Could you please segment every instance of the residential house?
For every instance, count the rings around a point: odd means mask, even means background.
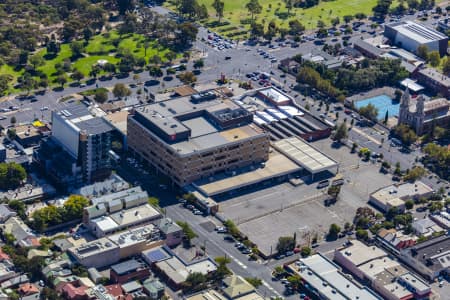
[[[150,275],[150,271],[148,266],[144,262],[133,259],[128,260],[112,266],[110,270],[110,280],[115,283],[123,284],[130,281],[139,280],[147,279]]]
[[[35,235],[32,231],[22,220],[17,217],[10,217],[4,224],[0,225],[4,233],[11,234],[15,239],[14,244],[24,247],[37,247],[40,245],[39,241]]]
[[[0,223],[4,223],[5,222],[11,217],[15,217],[17,214],[15,211],[10,208],[9,207],[7,204],[0,204]]]
[[[161,298],[164,294],[165,288],[163,284],[157,279],[149,278],[143,282],[143,289],[146,294],[153,300],[157,300]]]

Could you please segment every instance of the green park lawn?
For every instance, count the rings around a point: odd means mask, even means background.
[[[145,57],[146,61],[151,57],[157,54],[165,62],[164,54],[170,50],[160,46],[156,41],[151,41],[145,55],[144,42],[144,36],[137,34],[131,34],[120,37],[118,33],[114,30],[107,34],[103,34],[97,35],[91,38],[85,48],[84,52],[84,56],[73,61],[71,61],[72,67],[78,70],[88,77],[93,65],[99,60],[106,60],[111,63],[117,63],[120,59],[114,56],[119,48],[128,49],[134,55],[138,57]],[[56,57],[50,58],[46,58],[47,52],[45,48],[39,51],[38,54],[43,56],[45,60],[44,64],[37,69],[48,76],[50,85],[55,85],[54,81],[56,77],[56,65],[72,58],[72,52],[69,44],[62,44],[59,52]],[[15,71],[13,67],[8,65],[0,65],[0,74],[9,74],[13,76],[13,79],[9,93],[18,92],[11,87],[17,82],[17,78],[23,74],[24,70]],[[117,46],[112,42],[117,39],[119,40]],[[69,82],[72,80],[68,78]]]
[[[258,0],[263,7],[263,11],[257,17],[258,22],[263,20],[267,24],[274,19],[280,27],[288,27],[289,20],[297,19],[308,29],[316,29],[318,20],[322,20],[328,26],[332,18],[340,17],[341,21],[343,16],[348,15],[354,15],[357,13],[363,13],[367,15],[372,15],[372,9],[376,4],[378,0],[338,0],[326,2],[324,1],[320,2],[319,5],[306,9],[298,8],[294,8],[290,10],[291,15],[289,18],[283,19],[277,16],[280,13],[286,13],[287,11],[285,4],[282,0],[275,1],[267,0]],[[224,11],[224,20],[230,21],[233,26],[243,26],[241,20],[248,20],[251,16],[245,6],[248,1],[242,0],[225,0]],[[215,19],[215,12],[212,6],[213,0],[198,0],[200,4],[205,4],[211,17]],[[173,9],[170,3],[168,6]]]

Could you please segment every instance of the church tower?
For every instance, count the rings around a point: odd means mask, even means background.
[[[399,113],[398,120],[398,125],[402,124],[403,123],[407,123],[408,115],[409,115],[410,97],[409,90],[407,87],[401,98],[400,103]]]
[[[425,116],[425,111],[424,113],[425,107],[425,99],[422,95],[418,97],[416,106],[416,110],[414,118],[415,126],[415,130],[418,135],[421,135],[423,132],[423,127]]]

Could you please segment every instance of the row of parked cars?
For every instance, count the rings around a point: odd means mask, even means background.
[[[210,33],[212,34],[208,34],[208,40],[206,43],[211,46],[216,48],[219,50],[229,49],[233,47],[232,42],[231,40],[227,39],[226,39],[222,37],[216,33]]]
[[[277,62],[277,58],[269,53],[262,49],[257,49],[257,53],[261,55],[263,58],[268,59],[269,59],[271,63],[275,63]]]

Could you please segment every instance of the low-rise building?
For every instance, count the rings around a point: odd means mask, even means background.
[[[11,261],[8,260],[0,262],[0,282],[3,282],[16,276],[17,276],[17,274],[14,270],[14,266]]]
[[[151,222],[159,220],[162,216],[161,213],[149,204],[145,204],[140,206],[139,206],[128,209],[125,209],[107,216],[102,216],[98,218],[91,220],[89,225],[92,230],[93,234],[98,237],[102,237],[112,233],[117,232],[126,228],[130,228],[150,223]]]
[[[169,247],[173,247],[176,246],[181,243],[183,236],[183,231],[181,227],[170,219],[171,218],[163,218],[156,224],[159,229],[161,233],[162,238],[165,240],[165,244]]]
[[[186,297],[186,300],[227,300],[227,298],[223,295],[218,292],[218,291],[211,289],[209,290],[204,290],[197,293],[189,296],[190,297]]]
[[[36,236],[32,231],[22,220],[17,217],[10,217],[4,224],[0,225],[1,229],[2,229],[3,233],[11,234],[15,239],[14,244],[24,247],[37,247],[40,245],[39,241]]]
[[[404,211],[405,207],[405,201],[410,199],[414,200],[418,200],[423,197],[429,197],[433,193],[433,189],[421,181],[417,181],[413,183],[408,182],[387,186],[382,188],[374,192],[370,195],[369,202],[377,208],[384,212],[388,211],[392,208],[396,208],[400,211]]]
[[[308,290],[320,299],[338,300],[343,299],[366,299],[379,300],[381,298],[368,288],[360,286],[359,284],[349,279],[336,265],[321,254],[316,254],[309,257],[301,259],[287,266],[288,269],[297,274],[300,275],[305,284],[304,285]]]
[[[150,278],[143,282],[143,289],[146,294],[153,300],[162,299],[160,298],[164,295],[165,287],[158,279]]]
[[[226,277],[222,280],[223,286],[222,290],[227,299],[240,299],[245,296],[255,292],[255,287],[252,285],[242,277],[238,275],[234,275]]]
[[[131,260],[124,261],[118,264],[111,266],[110,273],[110,280],[115,283],[119,283],[121,284],[132,281],[138,280],[142,280],[150,276],[150,271],[148,266],[144,262],[133,259],[129,259]]]
[[[86,267],[102,267],[116,263],[120,260],[126,258],[139,254],[143,251],[156,247],[164,243],[160,238],[159,232],[154,225],[149,224],[145,226],[128,230],[108,237],[104,237],[69,249],[68,251],[78,263]]]
[[[404,250],[400,252],[400,259],[403,261],[417,272],[426,278],[431,281],[442,275],[450,274],[450,236],[445,236],[437,237]]]
[[[377,232],[377,240],[386,248],[395,253],[399,253],[400,250],[416,245],[416,238],[409,235],[404,234],[401,232],[394,229],[384,229],[384,228]]]
[[[361,280],[368,282],[371,288],[385,299],[392,300],[398,300],[415,298],[420,299],[431,296],[431,287],[419,277],[405,268],[399,263],[391,258],[385,251],[375,246],[367,246],[358,240],[353,240],[342,247],[335,250],[334,255],[334,260],[343,267]]]
[[[415,234],[419,236],[429,237],[436,233],[439,233],[444,231],[444,229],[442,228],[429,218],[422,218],[424,219],[417,220],[415,221],[411,224]]]
[[[201,259],[197,259],[187,262],[173,252],[167,247],[161,247],[142,252],[143,259],[149,264],[156,274],[159,274],[172,288],[176,290],[180,289],[190,273],[197,272],[207,275],[212,272],[216,271],[217,267],[215,262],[208,257]]]
[[[450,215],[449,213],[445,211],[441,211],[441,212],[431,214],[430,216],[429,214],[430,219],[431,219],[438,224],[438,225],[447,230],[450,229]]]
[[[0,204],[0,224],[6,222],[10,217],[14,217],[18,214],[13,210],[6,204]]]
[[[432,68],[423,68],[415,73],[415,77],[419,83],[427,87],[431,92],[438,93],[444,97],[450,97],[450,77],[447,76]]]

